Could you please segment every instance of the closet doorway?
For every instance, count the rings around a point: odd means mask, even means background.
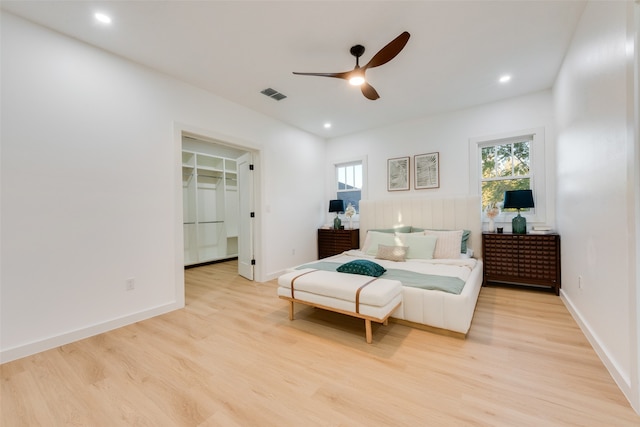
[[[182,133],[182,188],[184,251],[184,266],[190,267],[238,258],[238,274],[253,281],[253,226],[252,222],[253,192],[252,153],[241,148],[228,145],[222,142]]]

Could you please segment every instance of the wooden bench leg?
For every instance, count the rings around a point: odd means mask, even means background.
[[[294,303],[293,301],[289,301],[289,320],[294,320]]]
[[[368,344],[372,343],[372,335],[371,320],[367,319],[365,319],[365,327],[366,337],[366,341]]]

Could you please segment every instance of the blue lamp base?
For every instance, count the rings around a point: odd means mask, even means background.
[[[522,217],[518,212],[518,215],[512,219],[512,233],[515,234],[526,234],[526,218]]]

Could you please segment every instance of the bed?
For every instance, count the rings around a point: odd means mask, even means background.
[[[348,251],[332,257],[290,268],[287,273],[303,269],[334,271],[354,260],[363,260],[382,266],[386,271],[379,277],[402,282],[402,302],[391,314],[390,321],[460,337],[466,336],[471,324],[482,281],[480,196],[460,196],[452,197],[382,200],[375,201],[361,200],[360,205],[360,249]],[[279,285],[278,296],[290,295],[290,289]],[[422,278],[426,278],[427,282],[421,283]]]

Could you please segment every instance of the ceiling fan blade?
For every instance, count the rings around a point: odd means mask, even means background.
[[[381,98],[380,97],[376,90],[369,84],[365,82],[361,86],[361,90],[364,96],[369,99],[371,100],[375,100],[379,98]]]
[[[293,74],[297,75],[316,76],[320,76],[337,78],[348,79],[348,77],[351,72],[326,73],[311,73],[297,72],[293,72]]]
[[[410,34],[406,31],[405,31],[385,46],[373,56],[371,60],[362,68],[366,68],[364,69],[376,67],[384,64],[388,62],[394,58],[405,46],[410,38]]]

